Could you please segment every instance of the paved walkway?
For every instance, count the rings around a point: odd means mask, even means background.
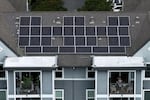
[[[16,10],[14,8],[8,0],[0,0],[0,12],[11,12]]]
[[[68,11],[75,11],[79,8],[81,8],[84,4],[85,0],[63,0],[64,2],[64,7],[68,9]]]

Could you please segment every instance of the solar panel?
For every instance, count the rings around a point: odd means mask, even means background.
[[[31,17],[31,25],[41,25],[41,17]]]
[[[112,46],[118,46],[119,45],[119,41],[118,37],[109,37],[109,45]]]
[[[58,47],[43,47],[43,52],[46,53],[58,53]]]
[[[119,27],[119,35],[128,35],[128,27]]]
[[[51,38],[52,42],[52,46],[61,46],[65,44],[63,43],[64,41],[63,37],[53,37]]]
[[[51,27],[42,27],[42,35],[51,35]]]
[[[108,17],[108,25],[113,25],[117,26],[118,24],[118,17]]]
[[[85,37],[76,37],[76,45],[83,45],[84,47],[85,43]]]
[[[93,53],[108,53],[108,47],[93,47]]]
[[[64,45],[74,45],[74,37],[64,37]]]
[[[41,53],[41,47],[35,47],[29,46],[31,47],[26,47],[26,53]]]
[[[75,17],[75,25],[84,25],[84,17]]]
[[[70,53],[74,53],[75,52],[74,49],[75,51],[74,47],[60,47],[59,50],[60,54],[62,52]]]
[[[97,42],[98,40],[97,44],[98,42],[98,46],[108,46],[108,38],[106,37],[98,37]]]
[[[73,25],[73,17],[64,17],[64,25]]]
[[[106,27],[97,27],[97,35],[106,35]]]
[[[20,25],[30,25],[30,17],[19,17],[22,19],[20,21]]]
[[[83,53],[91,53],[91,47],[76,47],[76,52]]]
[[[87,37],[87,45],[92,45],[90,46],[96,45],[96,37]]]
[[[41,45],[45,46],[46,45],[51,45],[51,37],[42,37],[41,40]]]
[[[62,35],[62,27],[53,27],[53,35]]]
[[[84,35],[84,27],[75,27],[75,35]]]
[[[95,27],[86,27],[86,35],[95,35]]]
[[[40,27],[31,27],[31,35],[40,35]]]
[[[40,37],[31,37],[30,40],[30,45],[40,45]]]
[[[19,37],[19,46],[28,46],[29,44],[29,37]]]
[[[125,47],[110,47],[110,53],[125,53],[126,51],[125,52]]]
[[[130,46],[130,38],[128,37],[120,37],[120,45],[123,46]]]
[[[64,35],[73,35],[73,27],[64,27]]]
[[[119,17],[119,19],[120,25],[124,25],[128,26],[129,24],[129,17]]]
[[[29,35],[29,27],[20,27],[20,35]]]
[[[108,27],[108,35],[117,35],[117,27]]]

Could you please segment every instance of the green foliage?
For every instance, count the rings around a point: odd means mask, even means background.
[[[31,89],[32,83],[32,78],[30,77],[23,77],[23,82],[22,87],[25,89]]]
[[[31,3],[30,9],[31,8],[32,11],[66,11],[67,9],[63,7],[63,1],[61,0],[34,0],[34,2],[31,0],[30,4]]]
[[[86,0],[84,6],[83,7],[78,9],[78,11],[110,11],[112,9],[111,4],[113,4],[109,1],[108,3],[106,0]]]

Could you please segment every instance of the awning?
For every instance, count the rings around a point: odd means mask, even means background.
[[[94,56],[93,59],[93,64],[92,66],[96,68],[141,68],[146,67],[144,63],[144,61],[142,57],[134,57],[120,56]]]
[[[25,57],[10,57],[6,58],[5,63],[4,61],[4,66],[2,67],[7,68],[46,68],[57,67],[57,57],[55,56],[35,56],[37,57],[33,56],[27,56]]]

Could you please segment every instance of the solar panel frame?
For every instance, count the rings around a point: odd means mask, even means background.
[[[59,49],[57,45],[57,47],[55,46],[43,46],[43,53],[46,54],[52,54],[59,53]]]
[[[25,35],[29,36],[30,32],[30,27],[26,27],[23,26],[19,27],[19,35]]]
[[[78,26],[84,26],[85,24],[85,16],[76,16],[74,17],[75,21],[75,25]]]
[[[107,29],[108,35],[112,35],[110,36],[114,35],[114,36],[118,35],[118,31],[117,27],[110,26],[107,28],[108,30]]]
[[[87,39],[87,45],[90,46],[96,46],[97,44],[97,38],[95,37],[86,37]]]
[[[52,36],[62,36],[63,34],[63,27],[61,26],[53,26],[52,29]]]
[[[74,31],[74,35],[79,36],[85,35],[85,27],[83,26],[75,26]]]
[[[73,26],[71,27],[67,26],[67,28],[65,25],[63,32],[65,37],[66,36],[73,36],[74,34],[74,30]]]
[[[85,29],[86,30],[85,33],[88,37],[89,34],[89,36],[94,35],[95,37],[96,33],[95,26],[86,26]]]
[[[79,46],[76,46],[76,53],[84,53],[82,54],[92,53],[92,51],[91,47],[86,47],[88,46],[83,47]]]
[[[74,46],[75,42],[75,38],[73,37],[64,37],[64,46],[70,46],[68,45],[73,46]]]
[[[119,25],[122,26],[130,26],[130,17],[128,16],[119,16]]]
[[[63,25],[65,26],[69,26],[72,25],[70,26],[74,25],[74,16],[63,16]]]
[[[41,45],[41,41],[40,37],[30,37],[30,46],[40,46]]]
[[[41,16],[31,16],[31,26],[40,26],[42,22],[42,21],[41,18],[42,20]]]
[[[120,46],[132,47],[131,46],[131,41],[130,37],[120,37]]]
[[[84,37],[75,37],[75,45],[78,46],[85,46],[86,44],[86,38]]]
[[[20,22],[19,20],[20,26],[29,26],[30,24],[30,20],[31,20],[30,16],[20,16]],[[23,18],[23,23],[22,21]],[[25,18],[25,19],[24,20],[24,18]]]
[[[120,36],[123,35],[121,36],[128,35],[129,35],[129,27],[124,27],[120,26],[122,27],[118,27],[119,34]]]
[[[107,34],[107,27],[105,26],[96,26],[97,37],[98,36],[106,36]]]
[[[42,36],[46,35],[44,36],[51,36],[52,34],[51,30],[52,32],[52,27],[47,26],[43,26],[42,29],[42,34],[41,32]]]
[[[51,37],[41,37],[41,46],[51,46],[51,41],[52,43],[51,38]]]
[[[41,47],[37,46],[26,46],[25,49],[25,53],[28,54],[37,54],[38,52],[38,54],[42,53]],[[28,50],[29,49],[31,50]]]
[[[113,47],[109,47],[110,53],[113,54],[126,54],[126,48],[124,47],[119,47],[111,46]]]
[[[34,35],[41,35],[41,29],[38,25],[38,27],[31,27],[31,33],[29,34]]]
[[[93,53],[96,54],[107,54],[109,52],[108,47],[104,47],[94,46],[93,49]]]
[[[118,16],[108,16],[107,18],[108,24],[106,25],[111,26],[118,26],[119,25],[119,21]]]
[[[21,47],[29,46],[29,40],[30,40],[28,36],[19,36],[18,39],[18,46]],[[20,39],[23,38],[25,39]],[[23,40],[23,41],[22,42],[22,40]],[[21,44],[20,45],[20,43],[21,43]]]
[[[108,38],[109,40],[109,46],[119,46],[119,37],[110,37]]]
[[[67,54],[70,53],[75,53],[75,47],[73,46],[74,47],[68,46],[69,47],[65,46],[62,46],[64,47],[59,47],[59,53],[64,53],[62,54],[67,53]]]

